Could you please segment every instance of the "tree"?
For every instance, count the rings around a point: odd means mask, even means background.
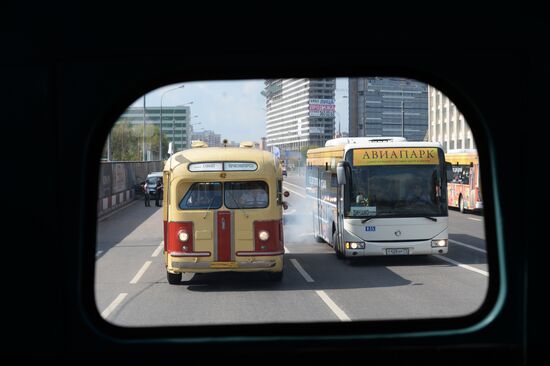
[[[142,146],[143,144],[143,124],[132,124],[125,120],[119,120],[113,127],[110,134],[111,142],[111,160],[116,161],[141,161],[143,156]],[[151,151],[151,155],[153,159],[159,159],[159,126],[152,124],[147,124],[145,134],[145,147],[146,151]],[[168,138],[163,134],[163,149],[168,147]],[[106,147],[106,143],[103,156],[107,157]]]

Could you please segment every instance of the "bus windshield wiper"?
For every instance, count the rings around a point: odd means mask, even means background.
[[[244,209],[240,207],[240,206],[237,201],[234,197],[231,191],[232,190],[227,190],[227,191],[230,195],[233,200],[233,201],[239,210],[240,209],[242,211],[246,218],[248,218],[248,215]]]
[[[214,195],[211,200],[208,206],[207,211],[206,210],[204,217],[203,215],[203,219],[205,219],[207,215],[209,210],[210,210],[211,206],[214,201],[216,197],[215,195]]]
[[[370,216],[372,217],[368,217],[361,220],[361,223],[364,223],[372,219],[376,218],[380,218],[382,216]],[[428,216],[422,216],[422,217],[430,220],[436,222],[438,221],[437,218]]]
[[[364,223],[370,220],[375,218],[379,218],[381,216],[371,216],[373,217],[369,217],[361,220],[361,223]]]

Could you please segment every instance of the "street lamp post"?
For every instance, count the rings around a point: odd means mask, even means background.
[[[142,149],[142,160],[144,161],[146,160],[145,145],[145,134],[146,130],[145,126],[146,112],[146,93],[143,97],[143,130]]]
[[[162,93],[160,103],[160,122],[159,141],[159,160],[162,160],[162,112],[162,104],[164,95],[171,91],[173,91],[179,89],[184,88],[184,85],[180,85],[180,86],[170,89]]]

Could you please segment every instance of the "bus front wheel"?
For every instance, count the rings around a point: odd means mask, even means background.
[[[345,256],[340,249],[340,247],[336,232],[333,233],[332,241],[335,252],[337,259],[344,259],[345,257]]]
[[[182,277],[182,273],[171,273],[167,271],[167,277],[168,283],[172,285],[179,284],[181,281]]]

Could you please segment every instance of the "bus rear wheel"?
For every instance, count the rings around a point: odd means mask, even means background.
[[[182,277],[182,273],[171,273],[167,271],[167,277],[168,283],[172,285],[179,284],[181,281]]]

